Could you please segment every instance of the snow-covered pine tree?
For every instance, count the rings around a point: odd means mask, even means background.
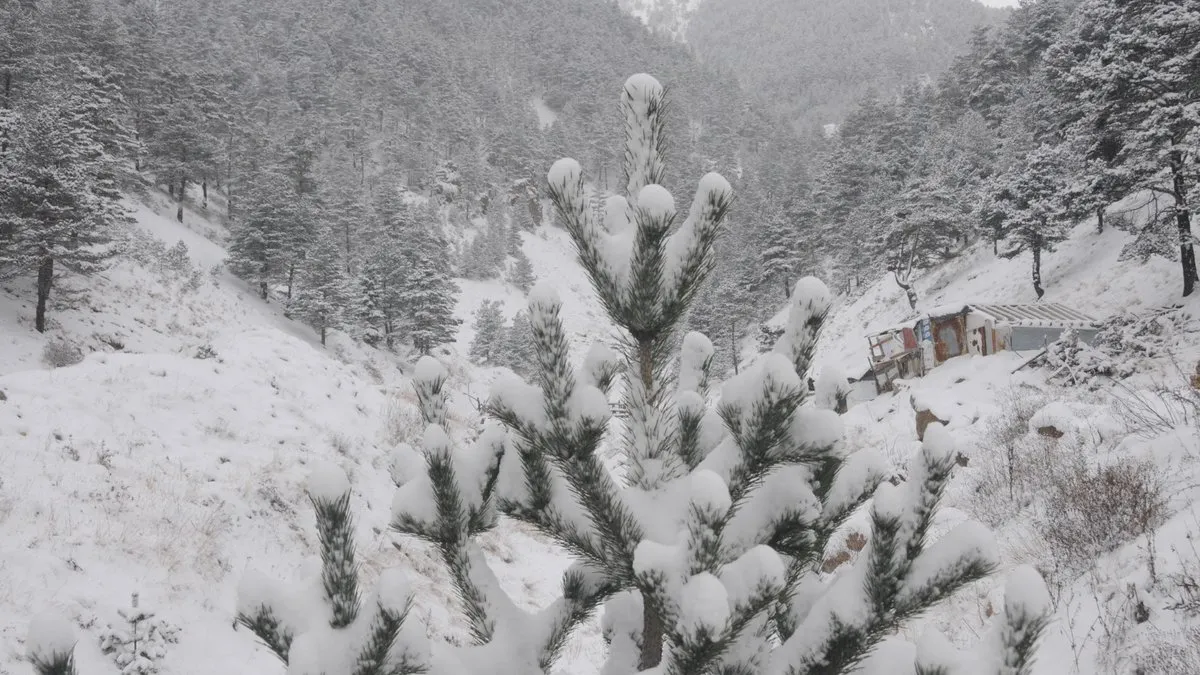
[[[674,200],[663,187],[666,92],[652,76],[636,74],[624,87],[626,196],[610,198],[605,226],[592,220],[578,162],[561,159],[548,174],[552,198],[606,309],[626,338],[622,357],[598,345],[577,370],[568,363],[569,346],[557,296],[546,284],[535,288],[529,303],[539,365],[534,386],[512,379],[495,387],[488,408],[504,427],[489,426],[469,448],[455,448],[446,429],[446,371],[430,357],[418,364],[414,382],[427,428],[422,446],[428,471],[403,484],[394,503],[393,528],[436,544],[458,591],[476,644],[458,651],[455,672],[549,671],[571,631],[596,607],[604,605],[603,631],[610,647],[603,673],[848,673],[898,626],[994,568],[996,549],[983,526],[967,522],[930,545],[928,532],[954,464],[954,442],[941,426],[931,427],[902,484],[884,482],[883,459],[871,450],[846,452],[837,413],[804,405],[809,393],[803,382],[831,299],[825,285],[809,277],[796,283],[788,325],[773,354],[725,384],[716,410],[706,408],[713,345],[699,333],[685,335],[679,360],[672,359],[677,327],[710,267],[719,226],[733,196],[728,183],[715,173],[702,178],[689,216],[676,229]],[[493,527],[498,511],[527,522],[564,545],[578,560],[563,576],[563,597],[539,613],[522,611],[502,589],[473,537]],[[817,571],[825,544],[844,519],[872,496],[870,544],[851,568],[831,580]],[[608,392],[621,371],[625,373],[621,446],[624,475],[611,474],[599,454],[610,415]],[[1030,659],[1037,632],[1025,630],[1004,663]],[[1042,617],[1041,608],[1017,616]]]
[[[39,99],[8,115],[9,150],[0,156],[0,253],[0,277],[37,273],[35,327],[40,333],[46,330],[46,310],[57,266],[81,274],[91,274],[103,268],[116,251],[113,245],[115,227],[129,220],[115,183],[120,159],[107,151],[128,139],[112,138],[106,120],[108,96],[97,89],[94,73],[80,67],[78,73],[63,75],[71,79],[47,84]]]
[[[514,256],[515,260],[509,273],[507,281],[518,288],[524,293],[528,293],[533,286],[537,282],[531,262],[527,256],[518,248]]]
[[[500,211],[493,216],[501,222],[506,223],[506,253],[511,256],[516,256],[521,253],[522,245],[521,227],[513,216],[510,208],[505,204]]]
[[[498,365],[502,342],[505,336],[505,324],[499,301],[484,300],[474,313],[474,324],[475,336],[469,348],[469,356],[477,362],[492,365]]]
[[[326,344],[327,330],[339,327],[344,323],[344,315],[350,304],[352,295],[351,285],[346,270],[346,266],[341,257],[341,244],[338,232],[326,226],[319,234],[301,264],[297,284],[298,288],[289,304],[289,313],[295,318],[308,324],[318,331],[322,345]]]
[[[1011,246],[1000,255],[1012,257],[1029,250],[1032,260],[1032,280],[1035,292],[1039,300],[1045,293],[1042,283],[1042,254],[1052,252],[1057,244],[1065,240],[1068,233],[1062,196],[1065,190],[1062,165],[1062,148],[1043,144],[1028,153],[1005,172],[993,179],[998,187],[996,204],[1001,207],[1004,229],[1010,236]]]
[[[523,311],[515,315],[510,325],[504,329],[497,356],[495,360],[496,364],[506,367],[519,375],[526,376],[532,372],[536,366],[535,348],[533,331],[528,313]]]
[[[320,577],[288,587],[255,571],[248,572],[238,590],[238,621],[256,634],[286,665],[288,675],[408,675],[427,671],[429,656],[423,628],[407,620],[412,604],[412,591],[403,573],[397,569],[385,570],[379,577],[374,592],[365,599],[359,596],[361,583],[354,545],[354,526],[350,511],[351,487],[345,473],[334,464],[322,464],[314,468],[307,489],[315,511],[322,563]]]
[[[255,286],[261,298],[268,299],[272,285],[281,279],[286,271],[289,246],[289,229],[297,219],[296,198],[286,175],[276,166],[257,173],[252,182],[243,188],[240,205],[241,216],[233,222],[227,265],[232,272]]]
[[[158,617],[139,602],[139,594],[133,593],[130,606],[117,610],[125,625],[108,626],[100,635],[100,647],[102,652],[111,656],[123,675],[154,675],[158,673],[161,660],[165,657],[168,646],[178,642],[179,628]]]
[[[397,294],[401,329],[421,354],[428,354],[438,345],[452,340],[460,322],[453,314],[457,289],[445,264],[448,250],[435,214],[425,214],[424,221],[418,223],[410,230],[406,248],[402,249],[403,272]]]
[[[1077,108],[1090,130],[1102,129],[1119,138],[1120,152],[1106,167],[1111,170],[1115,162],[1136,183],[1170,195],[1176,223],[1184,296],[1192,294],[1199,279],[1191,219],[1197,205],[1190,200],[1197,192],[1196,158],[1200,153],[1200,120],[1194,112],[1200,101],[1195,75],[1200,69],[1200,55],[1194,47],[1200,37],[1200,15],[1193,0],[1084,0],[1078,7],[1073,28],[1052,51],[1050,61],[1056,75],[1071,86],[1070,104]]]

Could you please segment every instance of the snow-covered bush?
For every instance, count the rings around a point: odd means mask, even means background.
[[[1096,386],[1098,377],[1110,377],[1117,372],[1116,366],[1106,354],[1081,341],[1077,332],[1073,329],[1066,329],[1057,340],[1047,346],[1045,356],[1046,366],[1050,371],[1050,380],[1074,386],[1086,385],[1092,387]]]
[[[66,367],[80,363],[84,357],[82,351],[78,345],[64,337],[47,342],[43,349],[42,358],[43,363],[52,368]]]
[[[1146,360],[1167,356],[1171,350],[1173,339],[1181,333],[1189,319],[1187,315],[1175,309],[1164,309],[1141,314],[1123,313],[1115,315],[1102,323],[1092,346],[1112,361],[1112,376],[1120,378],[1128,377],[1138,370],[1139,365]]]
[[[119,613],[125,625],[109,625],[100,634],[100,648],[103,653],[111,656],[122,675],[153,675],[159,672],[160,661],[166,656],[168,646],[178,642],[179,628],[160,618],[144,607],[139,607],[139,595],[134,593],[129,607],[120,609]]]

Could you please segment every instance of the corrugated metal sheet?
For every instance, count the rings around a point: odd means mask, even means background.
[[[1083,313],[1058,303],[1039,303],[1035,304],[970,304],[971,309],[990,318],[999,326],[1043,327],[1062,328],[1089,328],[1097,326],[1095,319]]]

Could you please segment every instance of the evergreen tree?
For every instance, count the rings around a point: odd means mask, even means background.
[[[500,365],[502,350],[502,342],[505,337],[505,324],[499,302],[484,300],[474,313],[474,324],[475,336],[469,348],[469,356],[478,363],[486,363],[490,365]]]
[[[1064,192],[1061,150],[1044,145],[1027,154],[1024,159],[1013,166],[1005,173],[997,177],[997,202],[1001,207],[1004,226],[1010,235],[1011,247],[1001,255],[1012,257],[1029,250],[1032,260],[1032,284],[1039,300],[1044,294],[1042,283],[1042,253],[1053,251],[1056,244],[1066,239],[1068,230],[1061,199]]]
[[[526,312],[519,312],[513,319],[511,324],[504,330],[496,365],[503,365],[519,375],[529,375],[536,366],[535,344],[533,331],[529,316]]]
[[[341,257],[338,233],[327,226],[319,236],[299,269],[298,289],[289,305],[289,311],[293,317],[310,325],[320,333],[321,344],[325,345],[328,329],[341,327],[344,322],[344,314],[350,305],[351,289],[345,265]]]
[[[268,299],[271,286],[285,278],[289,270],[289,232],[300,219],[295,197],[285,175],[277,169],[270,169],[259,174],[252,184],[248,185],[243,196],[242,215],[232,226],[228,265],[231,271],[256,286],[261,299]]]
[[[116,183],[120,158],[108,152],[124,143],[119,127],[109,128],[110,98],[100,91],[91,71],[79,68],[73,81],[60,82],[46,91],[41,99],[27,102],[23,109],[1,115],[8,121],[1,125],[11,131],[8,151],[0,156],[0,273],[9,276],[37,273],[35,327],[40,333],[46,330],[46,312],[57,265],[75,273],[88,274],[101,270],[116,252],[113,242],[115,227],[128,220]]]
[[[1167,195],[1171,200],[1178,238],[1184,297],[1194,292],[1198,276],[1191,217],[1196,205],[1189,200],[1200,177],[1194,168],[1200,152],[1200,120],[1194,112],[1200,98],[1197,76],[1200,71],[1200,54],[1193,47],[1200,39],[1200,15],[1193,0],[1082,0],[1074,29],[1056,46],[1049,60],[1058,78],[1067,78],[1069,92],[1078,95],[1069,103],[1081,111],[1085,129],[1107,132],[1093,135],[1093,156],[1113,158],[1101,166],[1111,176],[1114,168],[1127,174],[1135,184]],[[1107,153],[1097,144],[1106,142],[1120,145]]]
[[[444,262],[447,256],[447,245],[433,216],[429,214],[411,231],[412,237],[402,252],[403,276],[399,281],[396,296],[398,304],[400,323],[399,328],[421,354],[428,354],[436,346],[453,340],[460,322],[454,315],[457,289]]]
[[[508,277],[507,281],[518,288],[524,293],[528,293],[537,281],[533,269],[531,262],[524,252],[518,249],[515,255],[515,259]]]
[[[429,471],[404,483],[395,501],[393,527],[435,543],[463,602],[476,648],[519,648],[511,657],[548,671],[570,632],[596,606],[604,604],[609,673],[659,668],[665,673],[770,672],[840,673],[853,671],[896,627],[995,567],[994,546],[981,526],[966,523],[930,547],[926,537],[954,465],[953,440],[940,426],[932,427],[903,484],[884,483],[880,458],[866,450],[846,456],[839,448],[837,413],[802,406],[809,394],[803,384],[831,298],[822,283],[807,277],[796,284],[789,323],[773,354],[724,386],[718,410],[705,410],[713,345],[699,333],[685,335],[680,360],[671,359],[677,328],[712,265],[713,245],[732,196],[728,183],[716,173],[703,177],[689,217],[672,233],[677,210],[664,187],[664,91],[655,79],[640,74],[627,81],[621,102],[626,119],[625,192],[604,230],[591,217],[579,163],[561,159],[548,174],[552,198],[609,315],[625,336],[623,359],[598,346],[578,370],[570,368],[560,302],[547,285],[534,289],[529,307],[537,358],[536,387],[512,380],[495,388],[488,407],[504,428],[490,427],[471,448],[454,448],[445,429],[445,369],[428,357],[418,364],[415,385],[428,429],[423,447]],[[531,524],[560,542],[580,560],[563,578],[563,597],[546,612],[523,613],[501,589],[473,537],[494,527],[497,509]],[[853,569],[830,583],[814,571],[828,539],[845,518],[872,496],[870,546]],[[609,417],[608,391],[619,371],[624,373],[624,481],[611,475],[597,452]],[[1011,644],[1017,662],[1028,662],[1039,630],[1030,630]],[[1044,619],[1047,607],[1016,604],[1014,623]]]

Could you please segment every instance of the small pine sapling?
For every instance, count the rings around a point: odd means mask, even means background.
[[[159,662],[166,656],[167,646],[178,642],[178,628],[155,615],[152,611],[140,606],[139,594],[133,593],[129,607],[117,610],[126,625],[110,626],[100,635],[100,648],[103,653],[111,656],[123,675],[153,675],[159,672]]]

